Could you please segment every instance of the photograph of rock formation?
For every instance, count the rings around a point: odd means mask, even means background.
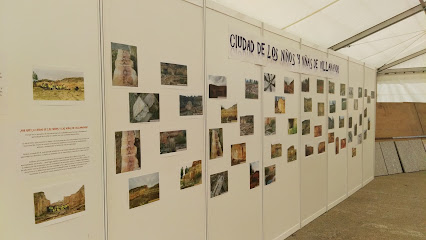
[[[310,82],[309,78],[305,78],[307,79],[302,80],[301,87],[302,92],[309,92]]]
[[[293,145],[289,147],[287,151],[287,161],[290,162],[297,160],[297,151],[294,145]]]
[[[335,92],[335,83],[331,81],[328,81],[329,85],[329,94],[334,94]]]
[[[85,190],[84,185],[73,183],[65,183],[67,184],[58,185],[33,194],[34,200],[35,219],[35,223],[38,224],[71,215],[81,212],[85,211]],[[55,221],[51,223],[58,222]]]
[[[332,133],[328,133],[328,143],[333,143],[335,140],[334,136],[334,132],[330,132]]]
[[[340,96],[345,96],[346,92],[346,85],[344,84],[340,84]]]
[[[312,98],[306,98],[305,96],[304,101],[304,112],[312,112]]]
[[[159,121],[160,117],[160,104],[159,94],[153,93],[129,93],[129,104],[130,110],[129,108],[130,121],[131,123]]]
[[[265,167],[265,185],[268,185],[276,181],[276,166],[275,164],[270,166]]]
[[[137,207],[154,202],[160,200],[160,193],[159,176],[159,172],[141,176],[132,178],[129,179],[129,209]]]
[[[362,98],[362,89],[360,86],[358,89],[358,98]]]
[[[275,99],[275,113],[276,113],[280,114],[285,113],[285,97],[280,97],[276,96]]]
[[[284,93],[293,94],[294,94],[294,80],[293,78],[285,77],[284,78]]]
[[[336,101],[334,100],[329,100],[329,112],[331,113],[335,113],[336,111]]]
[[[169,63],[165,63],[161,62],[161,85],[168,85],[183,86],[187,86],[187,67],[186,65],[182,65]]]
[[[320,142],[318,145],[318,154],[324,153],[325,151],[325,142],[323,141],[324,142]]]
[[[221,195],[228,192],[228,171],[218,173],[210,175],[210,186],[211,198]]]
[[[343,128],[344,126],[344,116],[339,116],[339,128]]]
[[[196,160],[198,161],[193,161],[191,165],[187,166],[181,167],[180,174],[180,189],[183,189],[191,187],[198,185],[202,183],[202,167],[201,160]]]
[[[282,155],[282,144],[278,143],[279,144],[271,144],[271,159],[275,158],[283,156]]]
[[[219,128],[215,129],[209,129],[210,150],[210,159],[215,159],[223,156],[223,130],[222,128]]]
[[[226,98],[227,96],[227,80],[225,76],[219,76],[209,75],[208,81],[209,85],[209,98]]]
[[[268,73],[264,73],[264,91],[267,92],[275,92],[275,88],[276,84],[275,81],[276,75]]]
[[[248,99],[258,99],[258,82],[257,80],[249,79],[245,79],[245,98]]]
[[[324,93],[324,80],[318,79],[317,80],[317,93],[321,93],[320,94]]]
[[[231,145],[231,166],[232,166],[244,163],[246,162],[246,143],[242,143],[238,144],[235,144]]]
[[[316,125],[318,126],[314,126],[314,137],[318,137],[322,136],[322,125]]]
[[[352,148],[352,157],[355,157],[357,152],[356,149],[357,148]]]
[[[266,136],[271,135],[275,135],[276,133],[276,118],[274,117],[266,117],[265,120],[264,124],[265,126],[265,134]]]
[[[240,136],[253,135],[254,133],[254,115],[249,115],[245,116],[240,116]]]
[[[33,100],[44,101],[84,101],[85,97],[84,86],[84,73],[80,72],[61,70],[50,68],[34,68],[32,73],[33,91]]]
[[[238,111],[237,104],[233,104],[233,105],[227,108],[227,106],[221,106],[221,123],[230,123],[237,122],[238,118]]]
[[[341,139],[341,149],[347,148],[346,147],[346,138],[342,138],[344,139]]]
[[[341,103],[341,108],[342,110],[346,110],[347,108],[347,99],[346,98],[342,98]]]
[[[334,121],[334,117],[333,116],[329,116],[328,119],[328,129],[334,129],[334,123],[335,125]]]
[[[174,131],[160,132],[160,154],[165,154],[175,152],[182,151],[187,149],[187,145],[186,130],[176,130],[178,131]]]
[[[131,171],[140,170],[141,162],[140,136],[140,130],[134,130],[130,131],[115,132],[116,162],[116,172],[117,174]]]
[[[306,135],[310,134],[310,120],[306,120],[302,121],[302,135]]]
[[[348,128],[352,128],[352,117],[349,117],[348,120]]]
[[[255,162],[250,163],[250,189],[252,189],[258,186],[259,186],[259,179],[260,171],[259,173],[260,168],[259,167],[259,161]]]
[[[180,104],[180,116],[186,116],[203,115],[203,102],[202,97],[201,95],[197,96],[193,95],[181,95],[179,96]]]
[[[288,121],[288,133],[289,135],[296,134],[297,132],[297,118],[289,118]]]
[[[138,77],[137,54],[137,47],[129,45],[111,42],[111,46],[112,68],[112,86],[119,86],[138,87]]]
[[[305,155],[306,157],[312,155],[314,150],[313,146],[311,145],[305,145]]]
[[[324,116],[325,108],[324,103],[322,102],[318,102],[318,116]]]
[[[336,137],[335,142],[335,153],[336,155],[339,154],[340,148],[339,143],[340,145],[340,141],[339,137]]]
[[[353,98],[353,87],[348,87],[348,96],[349,98]]]
[[[348,143],[351,143],[353,140],[353,136],[352,131],[348,131]]]

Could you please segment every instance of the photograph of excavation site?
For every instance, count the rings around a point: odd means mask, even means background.
[[[161,66],[161,85],[170,85],[183,86],[187,86],[187,66],[185,65],[181,65],[169,63],[163,63],[162,61]]]
[[[180,189],[183,189],[191,187],[198,185],[202,183],[202,167],[201,160],[196,160],[198,161],[194,161],[188,166],[181,167],[180,172]]]
[[[32,73],[33,91],[33,100],[50,101],[54,100],[57,101],[82,101],[85,99],[84,84],[84,76],[83,72],[78,72],[62,70],[47,68],[34,68]]]

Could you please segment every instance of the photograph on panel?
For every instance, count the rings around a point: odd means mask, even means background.
[[[276,166],[275,164],[270,166],[265,167],[265,185],[268,185],[274,182],[275,182],[276,178]]]
[[[159,176],[159,172],[155,173],[149,174],[131,178],[129,180],[129,209],[130,209],[151,203],[160,200],[160,193]]]
[[[212,198],[223,194],[228,192],[228,171],[218,173],[210,175],[210,197]]]
[[[198,185],[202,183],[202,164],[201,160],[198,160],[181,167],[180,172],[180,189],[183,189],[192,187]]]
[[[334,129],[334,123],[335,125],[334,116],[329,116],[328,119],[328,129]]]
[[[38,192],[33,193],[35,224],[45,223],[46,225],[60,222],[71,218],[78,217],[80,213],[85,211],[85,187],[83,184],[75,182],[71,182],[48,187],[43,189]],[[62,218],[67,216],[67,218]]]
[[[203,100],[201,95],[179,95],[180,116],[190,116],[203,115]]]
[[[238,118],[238,111],[237,104],[222,104],[221,107],[221,123],[232,123],[237,122]]]
[[[361,114],[363,113],[359,114],[359,126],[362,126],[363,122],[363,114]]]
[[[259,91],[258,92],[258,87],[259,85],[257,80],[249,79],[245,79],[245,98],[248,99],[258,99]]]
[[[340,84],[340,96],[345,96],[346,94],[346,85],[344,84]]]
[[[329,112],[331,113],[335,113],[336,111],[336,100],[329,100]]]
[[[364,117],[367,117],[367,108],[365,108],[364,111]]]
[[[347,99],[346,98],[342,98],[341,101],[341,108],[342,110],[346,110],[347,108]]]
[[[335,142],[335,154],[339,154],[340,148],[339,143],[340,145],[340,141],[339,137],[336,137]]]
[[[240,136],[253,135],[254,133],[254,115],[249,115],[245,116],[240,116]]]
[[[312,155],[314,151],[314,147],[313,146],[309,144],[305,144],[305,155],[306,157]]]
[[[130,110],[129,108],[130,121],[131,123],[148,122],[152,122],[159,121],[160,117],[160,103],[159,94],[155,93],[129,93],[129,104]]]
[[[276,80],[276,74],[264,73],[264,91],[267,92],[275,92]]]
[[[208,79],[209,87],[209,98],[226,98],[227,96],[227,80],[225,76],[219,76],[209,75]]]
[[[367,138],[367,130],[364,130],[363,134],[364,138],[362,139],[366,140]]]
[[[306,78],[302,80],[301,87],[301,91],[304,92],[309,92],[309,86],[310,88],[309,82],[310,82],[309,78]]]
[[[53,68],[49,68],[33,68],[32,76],[33,88],[33,100],[42,101],[84,101],[85,97],[84,78],[84,73],[82,72],[63,70]]]
[[[329,94],[334,94],[335,92],[335,83],[331,81],[328,81],[329,85],[328,84],[329,88]]]
[[[246,162],[246,143],[242,143],[238,144],[235,144],[231,145],[231,166],[232,166],[244,163]]]
[[[354,127],[354,135],[357,135],[357,124],[355,124]]]
[[[318,154],[324,153],[326,148],[325,145],[326,147],[325,141],[321,141],[323,142],[319,142],[318,147]]]
[[[129,45],[111,42],[111,46],[112,68],[112,86],[119,86],[138,87],[138,75],[137,52],[137,47]]]
[[[312,98],[306,98],[305,96],[304,101],[304,112],[312,112]]]
[[[314,126],[314,137],[318,137],[322,136],[322,125],[316,125],[318,126]]]
[[[214,129],[209,129],[210,151],[210,159],[215,159],[223,156],[223,129],[221,128],[218,128]]]
[[[358,110],[358,99],[354,99],[354,110]]]
[[[260,172],[259,161],[254,162],[250,163],[250,189],[252,189],[258,186],[259,186]]]
[[[292,162],[296,160],[297,160],[297,151],[294,145],[293,145],[289,147],[287,151],[287,160],[288,162]]]
[[[317,107],[318,105],[318,116],[324,116],[325,112],[324,114],[325,110],[325,106],[323,102],[318,102]]]
[[[369,95],[367,98],[367,103],[370,104],[371,102],[371,97]]]
[[[357,135],[357,141],[358,139],[357,143],[360,144],[361,144],[363,139],[362,136],[363,138],[362,133],[361,133]]]
[[[296,134],[297,132],[297,118],[289,118],[288,121],[288,133],[289,135]]]
[[[346,147],[346,138],[342,138],[344,139],[341,139],[341,149],[347,148]]]
[[[281,157],[282,155],[282,144],[278,143],[274,144],[271,144],[271,159]]]
[[[352,117],[349,117],[348,120],[348,128],[352,128]]]
[[[353,140],[353,136],[352,131],[349,131],[348,134],[348,143],[351,143]]]
[[[364,97],[367,97],[367,89],[364,89]]]
[[[275,96],[275,113],[276,113],[280,114],[285,113],[285,97]]]
[[[371,91],[371,98],[374,99],[375,99],[375,91]]]
[[[344,116],[339,116],[339,128],[343,128],[344,126]]]
[[[370,130],[371,125],[370,118],[368,118],[368,130]]]
[[[169,63],[165,63],[161,62],[160,64],[161,72],[161,85],[185,86],[188,86],[187,67],[186,65],[182,65]]]
[[[264,124],[265,130],[265,134],[266,136],[271,135],[275,135],[276,133],[276,118],[274,117],[266,117],[265,120]]]
[[[125,131],[115,132],[115,139],[116,161],[116,174],[133,171],[141,169],[141,159],[140,136],[140,130],[133,130],[131,131]]]
[[[349,87],[348,90],[348,96],[349,98],[353,98],[353,87]]]
[[[324,80],[318,79],[317,80],[317,93],[321,93],[320,94],[324,93]]]
[[[352,148],[352,157],[355,157],[357,153],[356,148]]]
[[[284,93],[293,94],[294,94],[294,88],[295,82],[293,78],[285,77],[284,78]]]
[[[187,149],[187,137],[186,130],[178,130],[174,131],[170,131],[160,132],[160,154],[165,154],[175,152],[183,151]]]
[[[309,119],[307,120],[302,121],[302,135],[306,135],[310,134],[310,121]]]
[[[334,136],[334,132],[330,132],[332,133],[328,133],[328,143],[333,143],[335,140]]]
[[[362,88],[360,87],[358,87],[358,98],[362,98]]]

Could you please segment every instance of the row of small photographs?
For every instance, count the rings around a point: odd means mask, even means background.
[[[221,76],[209,75],[208,78],[209,94],[209,98],[227,98],[227,79],[225,76]],[[259,92],[258,88],[259,84],[257,80],[249,79],[245,79],[245,98],[248,99],[258,99],[259,97]]]
[[[334,118],[333,116],[329,116],[328,119],[328,129],[334,129],[335,127],[335,123]],[[345,120],[344,116],[339,116],[339,128],[344,128],[345,124]],[[351,122],[351,119],[350,120]]]
[[[310,92],[310,79],[309,77],[302,80],[301,92]],[[324,80],[320,79],[317,79],[317,93],[322,94],[324,93]],[[328,83],[329,84],[328,86],[329,94],[334,94],[335,92],[335,83],[329,80]],[[340,86],[340,96],[345,96],[346,94],[346,84],[341,83]]]
[[[112,85],[115,86],[138,87],[138,74],[139,76],[138,68],[137,51],[137,47],[129,45],[111,42],[112,73]],[[160,62],[161,80],[161,85],[184,86],[188,86],[187,66],[178,64],[166,63]]]
[[[312,112],[312,98],[306,98],[305,96],[304,101],[304,112]],[[329,112],[331,113],[335,113],[336,111],[336,100],[329,100]],[[318,102],[318,116],[324,116],[324,103],[322,102]],[[347,100],[346,98],[342,98],[341,101],[341,110],[346,110],[347,108]],[[285,110],[285,105],[284,108]]]

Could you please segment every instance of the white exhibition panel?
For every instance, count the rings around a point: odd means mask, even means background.
[[[328,209],[332,208],[342,201],[347,197],[347,151],[348,153],[347,140],[348,114],[347,115],[348,99],[348,65],[347,60],[340,57],[329,54],[329,58],[340,65],[340,70],[339,76],[335,78],[330,78],[327,80],[333,82],[335,87],[334,94],[328,93],[328,117],[334,118],[334,128],[328,130],[328,134],[334,134],[333,140],[330,144],[327,139],[328,151],[328,195],[327,199]],[[330,101],[335,101],[336,105],[334,113],[330,113]],[[341,108],[343,104],[342,99],[346,99],[346,109]],[[344,121],[343,126],[340,125],[340,118],[343,117]],[[346,144],[345,148],[342,145],[342,139]],[[342,86],[344,89],[344,94],[342,91]]]
[[[198,240],[205,238],[206,201],[205,185],[204,116],[179,116],[179,95],[204,95],[203,46],[203,8],[183,1],[163,0],[150,2],[149,9],[138,0],[105,0],[103,5],[104,13],[104,38],[106,129],[107,193],[108,215],[108,239],[112,240],[141,238],[148,239],[173,239],[181,235],[188,239]],[[137,46],[138,87],[112,86],[111,53],[111,42]],[[140,130],[141,165],[139,170],[116,174],[115,132]],[[159,93],[160,104],[160,120],[156,122],[129,123],[129,93]],[[129,179],[159,172],[159,200],[129,210]],[[160,62],[187,65],[188,82],[187,86],[177,86],[161,85],[161,73]],[[160,132],[186,129],[187,149],[176,153],[160,154]],[[180,167],[191,166],[192,161],[202,160],[202,184],[180,190]]]
[[[300,103],[300,91],[301,87],[300,74],[286,71],[280,64],[272,63],[263,68],[263,72],[276,75],[275,92],[263,92],[263,117],[276,117],[276,134],[267,136],[264,135],[263,142],[264,147],[263,152],[263,166],[276,165],[276,178],[275,182],[263,187],[263,231],[265,240],[284,239],[292,234],[300,228],[300,158],[304,150],[299,147],[301,132]],[[291,48],[298,49],[300,44],[297,42],[268,31],[264,31],[264,38],[272,42],[279,42],[280,44]],[[285,97],[285,113],[275,113],[275,106],[274,102],[276,97]],[[282,157],[271,158],[271,144],[282,144]],[[284,93],[284,83],[285,79],[294,79],[294,93]],[[296,119],[297,127],[297,134],[288,134],[289,124],[289,119]],[[288,162],[288,150],[292,145],[296,150],[296,160]]]
[[[210,75],[217,76],[225,76],[227,81],[227,98],[210,98],[206,95],[207,105],[207,120],[206,135],[209,136],[209,129],[223,128],[223,156],[207,160],[208,207],[207,214],[207,234],[209,240],[262,239],[262,188],[264,183],[263,179],[262,150],[263,121],[261,113],[261,85],[263,79],[261,67],[251,63],[228,59],[228,28],[234,28],[255,35],[260,35],[260,26],[251,25],[219,12],[213,9],[206,8],[206,82]],[[211,175],[228,170],[228,191],[218,196],[210,197],[211,185]],[[246,143],[246,162],[231,166],[231,145]],[[254,135],[240,136],[240,128],[241,116],[254,115]],[[228,108],[237,103],[237,122],[221,123],[221,107]],[[245,79],[258,80],[258,99],[245,99]],[[250,163],[259,161],[259,186],[254,188],[250,189]],[[206,142],[206,151],[209,152],[209,138]]]
[[[364,66],[358,63],[353,62],[349,61],[349,88],[353,88],[353,98],[348,97],[348,119],[352,117],[352,128],[348,128],[348,175],[348,196],[352,195],[355,192],[362,187],[363,169],[363,158],[363,147],[362,142],[358,143],[360,134],[362,138],[363,128],[364,124],[360,125],[360,119],[363,123],[363,97],[357,94],[360,88],[363,96],[364,92],[363,88],[364,78]],[[351,132],[353,136],[351,143],[349,135]],[[356,101],[357,103],[358,108],[356,110]],[[356,153],[353,157],[353,150]],[[356,134],[354,133],[356,128]],[[350,90],[348,90],[349,95]]]
[[[0,158],[2,165],[0,172],[0,188],[2,195],[0,206],[0,239],[44,239],[49,240],[104,239],[104,202],[102,146],[101,68],[99,38],[100,30],[98,1],[77,0],[73,1],[53,1],[49,0],[29,1],[1,1],[0,6],[0,47],[0,70],[2,77],[1,81],[8,81],[8,91],[0,101],[6,96],[7,109],[0,109]],[[70,125],[81,121],[88,126],[90,149],[90,163],[85,167],[68,171],[22,177],[18,169],[18,159],[22,146],[19,142],[20,129],[37,127],[42,128],[51,128],[61,125]],[[48,69],[78,71],[84,74],[84,100],[76,102],[40,101],[33,101],[33,81],[31,76],[35,67]],[[65,217],[44,222],[48,224],[57,220],[69,219],[63,222],[51,225],[35,224],[34,194],[53,186],[56,194],[66,191],[63,196],[71,194],[64,185],[77,182],[84,185],[85,197],[85,209],[80,216],[72,219]]]
[[[365,68],[364,89],[367,89],[367,96],[365,96],[363,91],[364,107],[364,112],[367,108],[367,116],[363,115],[364,120],[363,145],[363,186],[365,185],[374,179],[375,155],[375,148],[374,146],[375,142],[376,106],[377,93],[376,88],[376,70],[366,67]],[[374,91],[374,98],[372,98],[372,91]],[[367,135],[366,139],[364,135],[367,130]]]
[[[327,203],[327,129],[328,121],[325,113],[328,112],[327,96],[328,88],[326,78],[309,75],[301,75],[302,82],[309,77],[309,92],[301,92],[300,106],[301,110],[301,119],[302,123],[301,130],[303,132],[303,121],[310,120],[310,133],[304,136],[302,132],[300,149],[302,149],[301,160],[301,228],[326,211]],[[302,45],[302,49],[310,54],[318,56],[327,56],[324,52]],[[304,99],[309,97],[312,101],[312,112],[304,112]],[[317,93],[317,80],[324,80],[323,93]],[[314,138],[314,132],[315,126],[322,126],[322,135]],[[324,116],[318,116],[318,103],[324,103]],[[313,152],[311,156],[306,156],[306,146],[313,146]],[[321,153],[318,152],[320,142],[325,142],[325,151]]]

